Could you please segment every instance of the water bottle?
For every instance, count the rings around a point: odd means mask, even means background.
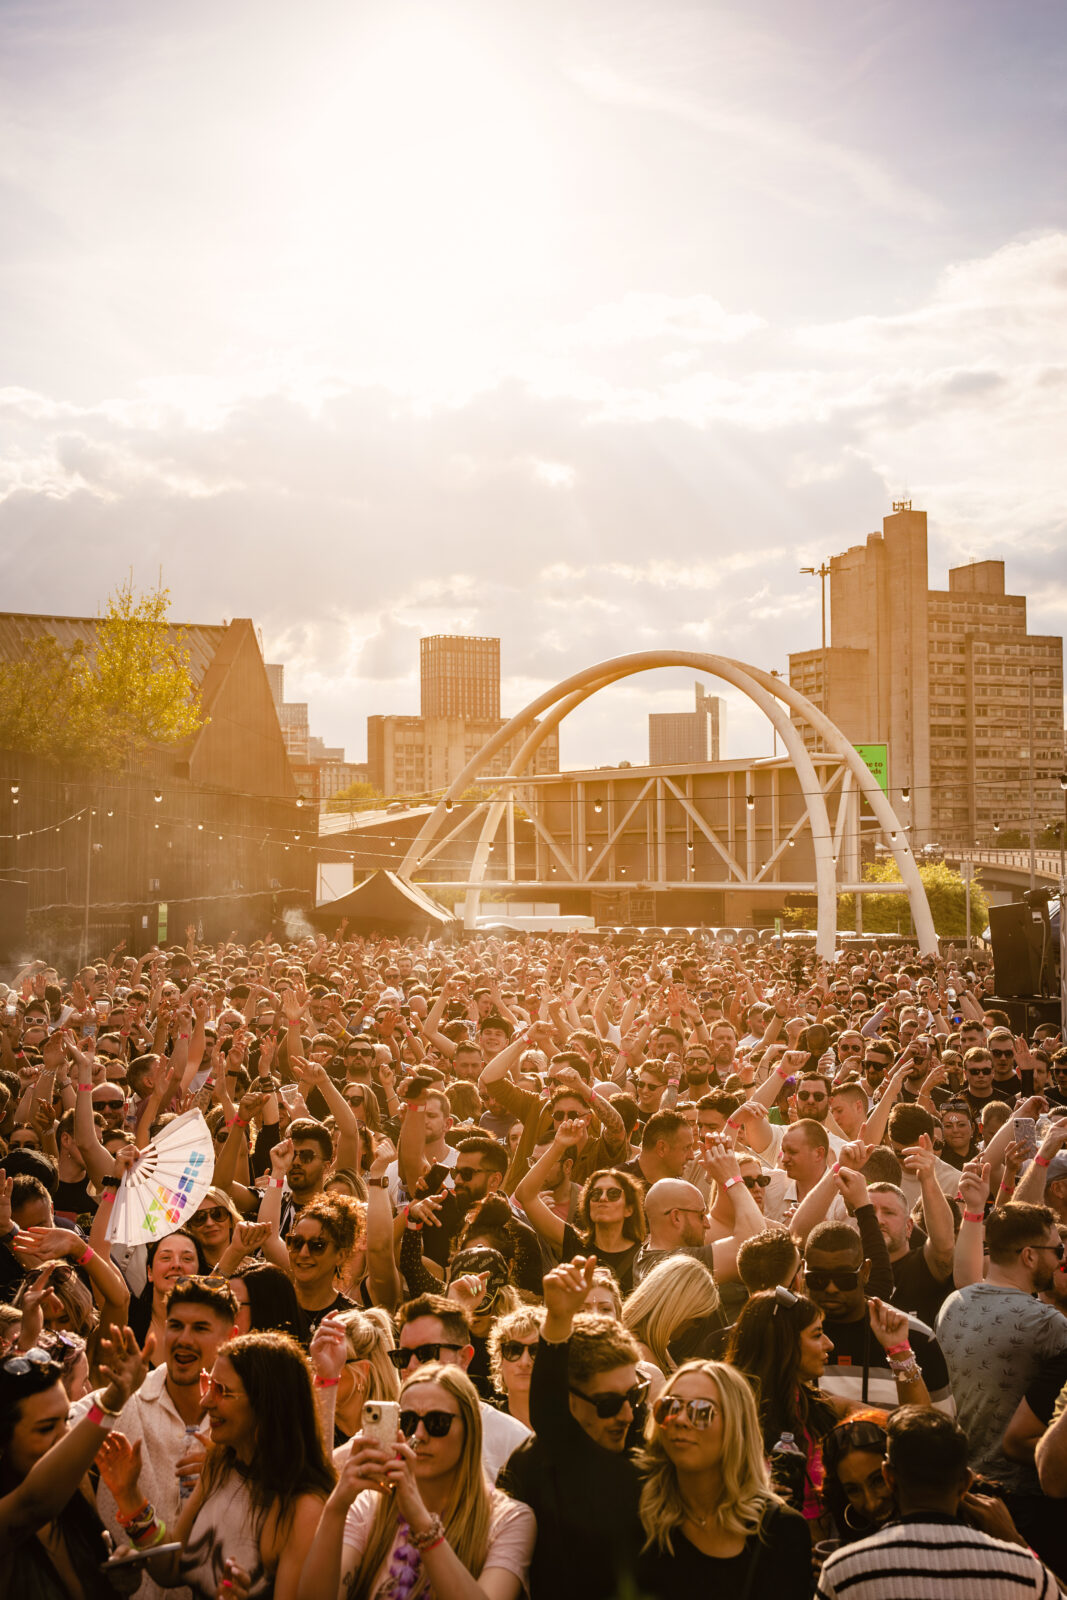
[[[770,1453],[770,1470],[773,1488],[798,1511],[803,1508],[806,1467],[806,1455],[798,1446],[792,1432],[784,1430]]]
[[[179,1502],[183,1502],[191,1496],[196,1482],[196,1475],[187,1475],[179,1478]],[[186,1425],[185,1430],[186,1441],[183,1455],[187,1455],[194,1440],[199,1440],[199,1427],[195,1425]]]

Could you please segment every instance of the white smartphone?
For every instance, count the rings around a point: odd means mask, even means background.
[[[123,1555],[113,1556],[101,1564],[100,1570],[104,1573],[118,1569],[143,1567],[150,1558],[178,1553],[184,1548],[180,1543],[164,1543],[142,1551],[132,1550]]]
[[[373,1400],[364,1402],[361,1417],[361,1432],[365,1438],[372,1439],[384,1449],[392,1449],[395,1445],[398,1437],[400,1408],[399,1403],[394,1401]]]

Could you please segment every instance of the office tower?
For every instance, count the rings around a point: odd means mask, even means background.
[[[500,719],[500,640],[496,637],[432,636],[420,639],[420,711],[423,718],[459,718],[477,721],[492,721]]]
[[[721,697],[706,694],[702,684],[696,683],[695,688],[695,710],[687,713],[653,713],[648,716],[649,765],[682,765],[719,760],[725,740],[725,704]]]

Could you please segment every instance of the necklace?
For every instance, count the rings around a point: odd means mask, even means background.
[[[700,1515],[692,1510],[683,1499],[683,1506],[686,1514],[686,1518],[701,1529],[704,1529],[708,1521],[708,1514]]]

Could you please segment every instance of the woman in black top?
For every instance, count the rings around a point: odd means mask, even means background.
[[[547,1175],[573,1147],[580,1125],[576,1120],[562,1123],[555,1132],[554,1142],[517,1185],[516,1196],[530,1222],[553,1251],[565,1262],[591,1252],[599,1264],[610,1268],[618,1280],[624,1294],[631,1290],[634,1258],[648,1231],[640,1188],[629,1174],[616,1168],[598,1170],[587,1181],[581,1191],[574,1228],[547,1205],[542,1195]]]
[[[644,1595],[672,1600],[681,1595],[728,1595],[734,1600],[773,1594],[776,1600],[806,1600],[812,1591],[810,1545],[806,1522],[772,1491],[763,1452],[754,1396],[747,1380],[735,1369],[722,1363],[696,1361],[679,1368],[654,1403],[646,1432],[646,1449],[638,1461],[643,1471],[640,1514],[645,1541],[637,1572],[637,1590]]]

